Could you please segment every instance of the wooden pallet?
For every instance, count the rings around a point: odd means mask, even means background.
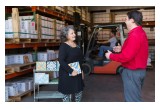
[[[13,39],[15,43],[35,43],[39,42],[39,39],[26,38],[16,38],[14,39]]]
[[[153,69],[153,66],[151,65],[147,65],[147,69]]]
[[[31,43],[31,39],[29,38],[14,38],[16,44],[17,43]]]
[[[38,39],[30,39],[31,41],[31,43],[37,43],[41,41]]]
[[[5,67],[5,74],[9,74],[14,73],[14,69],[10,67]]]
[[[5,42],[6,44],[10,44],[14,43],[14,39],[12,38],[5,38]]]
[[[66,12],[65,7],[61,8],[63,7],[55,6],[55,7],[55,11],[59,12],[60,13],[65,14],[65,10]]]
[[[60,43],[62,41],[60,39],[56,39],[56,43]]]
[[[38,43],[39,41],[39,39],[25,38],[9,38],[11,39],[7,38],[6,37],[5,42],[6,44],[19,43]]]
[[[10,98],[5,102],[15,102],[15,100],[14,99],[10,99]]]
[[[20,102],[21,101],[23,96],[31,96],[32,94],[33,89],[28,91],[18,94],[20,95],[14,96],[10,96],[9,98],[17,102]]]
[[[9,67],[14,69],[14,72],[21,72],[32,68],[35,67],[35,62],[31,63],[23,64],[13,64],[6,67]]]
[[[49,42],[49,39],[41,39],[40,42],[47,43]]]
[[[57,41],[54,39],[49,39],[49,43],[55,43]]]

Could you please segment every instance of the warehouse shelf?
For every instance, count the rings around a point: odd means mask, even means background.
[[[21,98],[26,95],[31,96],[31,94],[33,90],[34,89],[28,90],[24,92],[25,91],[21,92],[15,96],[10,96],[9,98],[15,102],[19,102],[23,99]]]
[[[36,96],[35,94],[35,99],[44,99],[57,98],[62,98],[63,96],[63,94],[62,94],[57,91],[40,91]]]
[[[148,39],[148,44],[151,46],[155,46],[155,39]]]
[[[24,48],[32,48],[45,47],[54,46],[58,46],[61,44],[59,43],[23,43],[21,44],[5,44],[5,49],[11,49]]]
[[[92,25],[87,21],[81,20],[81,23],[83,23],[87,25],[88,26]]]
[[[155,21],[143,21],[142,24],[143,27],[155,27]]]
[[[143,21],[142,24],[143,27],[155,27],[155,21]],[[114,23],[93,23],[96,25],[103,25],[112,24]],[[125,27],[125,22],[117,22],[114,24],[120,24],[120,23],[124,25]]]
[[[60,19],[65,20],[72,21],[73,23],[73,17],[69,16],[65,15],[67,14],[62,13],[49,9],[45,7],[39,6],[31,6],[32,11],[35,12],[41,13],[46,15],[46,14],[54,16],[60,18]]]
[[[30,73],[33,73],[33,68],[32,68],[25,70],[26,71],[12,73],[10,74],[6,74],[5,76],[5,80],[13,78],[19,76]]]
[[[58,84],[58,78],[54,78],[56,79],[52,79],[49,83],[43,83],[37,85],[47,85]],[[51,72],[53,71],[49,71],[47,72]],[[43,70],[42,72],[44,72]],[[46,71],[45,70],[45,72],[46,72]]]

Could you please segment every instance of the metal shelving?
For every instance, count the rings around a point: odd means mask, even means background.
[[[39,84],[35,83],[35,80],[34,83],[34,101],[38,101],[40,99],[48,99],[59,98],[63,98],[63,94],[57,91],[40,91],[40,85],[57,85],[58,83],[58,79],[56,78],[54,79],[53,79],[48,83],[41,83]],[[54,72],[52,71],[39,71],[33,70],[34,76],[34,80],[35,78],[35,73],[42,72],[48,73],[49,75],[50,72]],[[36,90],[37,87],[37,92]]]

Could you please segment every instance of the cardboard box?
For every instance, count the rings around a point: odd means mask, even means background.
[[[36,71],[46,71],[46,62],[36,62]]]
[[[8,19],[8,29],[11,31],[9,32],[13,32],[12,19]]]
[[[43,20],[41,20],[41,26],[45,26],[45,21]]]
[[[5,20],[5,29],[9,29],[9,24],[8,20]]]
[[[8,88],[9,87],[5,86],[5,101],[8,101],[9,97]]]
[[[58,62],[55,61],[47,61],[47,71],[56,71],[57,65],[56,63]]]
[[[15,83],[11,83],[5,86],[9,87],[8,88],[8,96],[17,96],[18,94],[18,87]]]
[[[28,89],[31,90],[33,89],[33,84],[34,86],[33,80],[26,80],[28,84]]]
[[[38,54],[38,61],[47,61],[48,60],[48,56],[47,52],[38,52],[37,56]]]
[[[35,73],[35,79],[34,80],[36,84],[45,84],[49,83],[49,74],[41,73]]]
[[[27,83],[23,81],[19,81],[17,82],[16,82],[18,86],[18,91],[19,93],[24,92],[26,92],[28,89],[29,91]]]
[[[25,55],[20,54],[22,55],[14,55],[14,64],[24,64],[23,56]]]
[[[28,31],[30,28],[30,21],[26,20],[24,20],[20,22],[20,30],[23,29]]]
[[[5,56],[5,65],[9,65],[14,64],[14,55],[7,55],[9,56]]]
[[[60,65],[59,61],[57,61],[57,66],[56,71],[59,71]]]

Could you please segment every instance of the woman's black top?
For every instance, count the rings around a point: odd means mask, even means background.
[[[69,73],[70,75],[73,71],[73,69],[69,66],[67,65],[70,63],[78,62],[80,63],[80,67],[82,67],[83,59],[83,55],[81,50],[78,46],[76,47],[72,47],[65,43],[62,43],[59,50],[59,61],[60,65],[59,72],[59,78],[58,91],[64,94],[72,94],[77,93],[81,91],[83,91],[84,84],[82,78],[82,74],[78,74],[77,76],[70,76]]]

